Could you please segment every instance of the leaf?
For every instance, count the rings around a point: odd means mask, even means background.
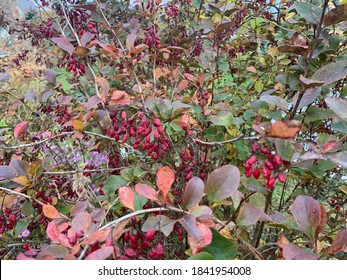
[[[347,4],[343,4],[345,5],[341,5],[335,8],[330,10],[324,17],[324,25],[326,26],[333,25],[339,23],[343,21],[347,21]]]
[[[141,195],[140,195],[136,192],[134,192],[134,208],[136,211],[141,210],[142,210],[144,206],[147,202],[148,200],[144,197]]]
[[[70,215],[73,216],[77,215],[77,214],[85,211],[88,207],[88,203],[85,201],[80,201],[73,205],[73,206],[70,211]]]
[[[69,236],[74,235],[78,232],[78,231],[83,230],[85,234],[88,234],[91,228],[92,220],[92,219],[89,213],[85,212],[80,212],[76,214],[72,221],[71,227],[69,231]]]
[[[135,210],[134,202],[135,196],[134,192],[130,187],[122,186],[124,187],[120,187],[118,191],[119,198],[120,200],[124,205],[125,206],[133,210]]]
[[[312,88],[306,89],[300,101],[300,103],[298,106],[297,110],[299,110],[313,103],[319,96],[321,92],[321,88],[320,87],[318,88]],[[298,91],[294,96],[291,102],[293,105],[294,107],[300,95],[300,94]]]
[[[137,35],[133,33],[132,33],[128,35],[127,34],[126,41],[126,46],[129,51],[130,51],[134,48],[134,44],[137,38]]]
[[[102,101],[98,96],[94,95],[95,96],[89,97],[87,102],[83,103],[84,106],[89,110],[96,106],[100,103],[102,103]]]
[[[334,62],[330,63],[319,69],[312,75],[312,79],[322,81],[324,82],[324,85],[328,85],[332,83],[336,82],[346,77],[347,75],[347,60],[343,58],[343,60],[336,62]]]
[[[235,194],[235,196],[238,192],[237,188],[238,188],[240,181],[240,172],[238,168],[232,165],[226,165],[222,167],[213,171],[208,177],[205,188],[205,192],[210,202],[217,202],[227,198]]]
[[[288,139],[286,138],[294,138],[301,128],[301,122],[299,121],[294,120],[291,120],[287,121],[278,121],[274,123],[271,124],[270,131],[264,135],[267,137],[280,138]]]
[[[330,141],[326,143],[325,143],[321,152],[323,154],[329,153],[331,152],[335,152],[343,148],[343,144],[339,141]]]
[[[300,75],[299,79],[300,81],[305,87],[306,88],[318,87],[324,85],[324,82],[311,79],[308,79],[306,78],[302,75]]]
[[[111,228],[107,228],[109,229],[99,230],[98,230],[88,235],[86,238],[82,243],[85,245],[91,245],[98,242],[101,243],[105,241],[110,235],[112,230]]]
[[[159,202],[159,198],[157,193],[154,188],[151,187],[145,184],[136,184],[135,187],[136,192],[146,198],[153,201],[158,202]]]
[[[23,121],[25,122],[22,122],[16,125],[16,127],[14,129],[14,137],[17,138],[24,133],[28,132],[27,131],[28,121]]]
[[[211,254],[210,254],[206,252],[200,252],[188,258],[188,260],[214,260],[214,259]]]
[[[200,231],[196,224],[196,218],[195,216],[190,214],[186,214],[181,218],[178,221],[185,229],[187,231],[188,235],[192,236],[193,238],[200,239],[202,238]]]
[[[241,208],[239,214],[237,218],[237,222],[236,222],[238,226],[247,226],[256,224],[259,220],[262,220],[271,221],[271,218],[262,210],[258,207],[254,205],[252,205],[248,203],[244,203]]]
[[[156,184],[162,194],[164,199],[164,203],[166,202],[166,198],[169,192],[169,191],[175,180],[175,176],[174,172],[171,168],[167,166],[160,167],[156,175]]]
[[[69,253],[69,249],[59,244],[50,244],[42,249],[38,254],[37,257],[37,259],[44,259],[46,255],[47,256],[52,256],[57,259],[62,259]]]
[[[299,15],[304,18],[307,22],[314,24],[318,24],[320,20],[320,18],[322,14],[322,9],[319,7],[314,5],[307,2],[295,2],[294,6]]]
[[[211,230],[213,235],[211,244],[210,244],[203,249],[203,252],[209,253],[215,260],[234,260],[237,254],[237,248],[234,242],[227,238],[221,235],[217,230],[212,228]]]
[[[192,177],[187,184],[185,189],[184,192],[183,198],[183,202],[182,204],[183,208],[188,209],[192,208],[198,205],[201,199],[204,195],[204,183],[200,178],[196,177]]]
[[[45,204],[44,206],[43,204],[42,211],[43,213],[46,217],[51,219],[62,218],[62,217],[56,208],[52,205]]]
[[[326,155],[326,158],[330,161],[344,168],[347,168],[347,151],[342,151],[342,152],[331,154],[333,155]]]
[[[128,181],[122,178],[121,176],[117,175],[112,175],[108,177],[103,187],[103,191],[109,196],[112,194],[114,194],[116,190],[117,190],[122,186],[124,186],[128,184]]]
[[[87,43],[91,41],[90,40],[94,38],[95,36],[95,35],[89,32],[85,32],[81,37],[80,41],[81,41],[82,46],[86,46]]]
[[[61,233],[58,228],[55,222],[51,221],[53,222],[49,222],[47,226],[46,231],[48,238],[49,238],[54,242],[58,242],[58,237]]]
[[[19,175],[17,170],[14,168],[10,166],[2,166],[4,165],[0,166],[0,177],[4,178],[5,179],[9,180],[18,176]]]
[[[299,247],[296,245],[292,243],[288,243],[290,244],[285,245],[283,249],[283,255],[285,259],[290,260],[318,260],[319,256],[318,254],[314,254],[304,249]]]
[[[82,121],[78,119],[73,119],[72,121],[72,125],[74,128],[75,129],[79,131],[83,131],[84,125]]]
[[[270,95],[260,96],[260,101],[263,101],[269,104],[275,105],[276,106],[283,110],[288,110],[289,104],[289,102],[282,98],[275,96]]]
[[[82,46],[78,46],[72,53],[78,56],[84,57],[88,54],[89,50],[87,47]]]
[[[231,112],[223,111],[219,111],[216,116],[212,116],[210,119],[210,121],[214,124],[218,126],[230,126],[232,123],[233,119],[233,115]]]
[[[202,223],[197,223],[197,227],[200,232],[201,236],[202,237],[198,239],[193,237],[190,235],[188,235],[188,243],[192,251],[193,256],[194,255],[203,248],[211,243],[212,239],[212,233],[209,227]]]
[[[318,202],[310,196],[306,196],[300,195],[295,199],[294,203],[290,206],[290,210],[299,228],[313,241],[314,241],[319,233],[317,229],[321,229],[322,225],[322,213],[321,208]]]
[[[58,45],[58,47],[67,52],[72,53],[74,51],[75,47],[68,41],[66,37],[62,36],[60,37],[55,37],[51,38],[52,41]]]
[[[29,179],[25,176],[17,176],[19,177],[12,178],[11,181],[12,181],[23,186],[30,186],[31,184]]]
[[[344,247],[347,243],[347,229],[343,229],[336,235],[335,239],[328,250],[327,254],[333,254],[339,251],[344,248]]]
[[[109,105],[129,105],[131,102],[130,96],[125,91],[115,90],[112,95],[111,98],[110,102],[109,100]]]
[[[85,259],[86,260],[105,260],[112,254],[114,249],[113,246],[107,246],[109,247],[104,247],[96,250],[88,255]]]
[[[342,119],[347,120],[347,109],[346,111],[347,105],[347,101],[346,99],[338,98],[333,98],[329,97],[325,99],[326,104],[333,110],[335,114],[342,118]]]
[[[309,49],[309,47],[308,46],[294,45],[281,45],[283,46],[279,46],[278,49],[281,52],[287,52],[294,53],[298,55],[306,56]]]
[[[177,220],[170,219],[170,218],[164,215],[158,215],[156,216],[150,216],[143,224],[141,230],[145,232],[152,228],[156,230],[160,230],[167,238],[171,233]]]
[[[212,209],[205,205],[200,205],[202,206],[198,206],[190,210],[192,211],[189,213],[197,217],[198,218],[209,218],[211,217],[213,212]]]
[[[56,79],[57,75],[56,71],[50,69],[46,69],[45,72],[45,77],[48,82],[53,85],[57,84],[56,83]]]

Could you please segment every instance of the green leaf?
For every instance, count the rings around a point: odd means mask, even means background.
[[[216,260],[232,260],[236,257],[237,253],[237,249],[235,243],[229,239],[223,236],[216,230],[212,228],[211,229],[213,236],[211,244],[210,244],[203,249],[203,252],[205,252],[209,254]]]
[[[214,260],[213,256],[210,254],[206,252],[200,252],[195,255],[188,258],[188,260]]]
[[[27,216],[29,216],[33,214],[34,213],[34,209],[31,201],[27,200],[23,203],[23,204],[21,208],[21,213]]]
[[[110,176],[109,176],[103,187],[103,191],[107,194],[107,196],[111,195],[113,193],[122,186],[129,184],[127,183],[129,182],[120,176],[116,175],[112,175]]]
[[[295,2],[294,6],[299,15],[304,18],[307,22],[314,24],[318,24],[320,20],[322,14],[322,10],[320,7],[313,5],[309,3],[303,2]]]
[[[147,203],[147,199],[141,195],[136,192],[134,192],[135,195],[134,200],[134,206],[135,210],[142,210],[144,205]]]
[[[27,221],[19,220],[16,225],[14,232],[14,237],[16,237],[16,238],[21,235],[22,232],[27,229],[27,228],[30,223],[30,221]]]
[[[220,126],[227,126],[231,125],[233,120],[233,116],[231,112],[221,111],[219,112],[218,112],[216,116],[211,117],[210,120],[213,124]]]
[[[120,172],[122,177],[128,181],[130,182],[135,180],[136,179],[137,179],[146,173],[147,171],[140,167],[141,166],[136,166],[138,167],[124,169]]]

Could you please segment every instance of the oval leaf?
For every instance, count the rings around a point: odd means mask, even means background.
[[[320,257],[319,256],[318,254],[314,254],[302,248],[301,248],[294,244],[290,243],[286,245],[285,245],[283,249],[283,255],[285,259],[290,260],[316,260]]]
[[[317,229],[321,224],[322,217],[321,208],[319,204],[316,200],[309,196],[298,196],[290,207],[290,211],[292,214],[296,222],[299,227],[312,241],[315,240]]]
[[[55,207],[51,205],[45,205],[47,204],[43,205],[42,209],[43,213],[46,217],[51,219],[62,218],[62,217],[58,211]]]
[[[185,229],[190,236],[196,239],[200,240],[202,237],[201,233],[199,229],[196,224],[196,217],[190,214],[187,214],[180,219],[178,221]]]
[[[51,221],[53,222],[49,222],[47,226],[46,231],[48,238],[49,238],[54,242],[58,242],[58,238],[61,233],[58,228],[55,222]]]
[[[183,199],[183,207],[189,209],[194,207],[198,205],[201,199],[204,195],[204,183],[200,178],[196,177],[192,177],[189,181],[185,189]]]
[[[70,53],[74,51],[75,48],[74,47],[66,38],[67,37],[60,36],[62,37],[55,37],[51,38],[52,41],[58,45],[58,47],[65,51]]]
[[[342,119],[347,120],[347,109],[346,111],[347,105],[347,101],[346,99],[338,98],[333,98],[329,97],[325,99],[326,104],[333,110],[335,114],[342,118]]]
[[[346,77],[347,75],[347,60],[343,60],[339,61],[330,63],[319,69],[312,75],[312,79],[322,81],[324,82],[324,85],[328,85],[332,83],[336,82]]]
[[[174,172],[171,168],[167,166],[160,167],[156,175],[156,183],[164,198],[164,202],[166,202],[166,198],[169,191],[175,180],[175,176]]]
[[[28,121],[23,121],[25,122],[22,122],[16,125],[15,129],[14,130],[14,134],[15,138],[18,138],[19,136],[27,131]]]
[[[142,196],[150,200],[154,201],[158,201],[159,199],[156,191],[151,187],[145,184],[136,184],[135,187],[136,192]]]
[[[337,234],[335,239],[331,245],[328,251],[329,254],[333,254],[341,250],[347,243],[347,229],[343,229]]]
[[[259,207],[246,203],[244,203],[239,213],[237,220],[237,225],[240,226],[247,226],[256,224],[259,220],[262,220],[271,221],[271,218],[266,214]]]
[[[129,187],[123,186],[124,187],[120,187],[118,191],[119,198],[120,200],[124,205],[125,206],[133,210],[135,210],[134,203],[135,195],[133,190]]]
[[[167,238],[171,233],[177,220],[170,219],[170,218],[164,215],[158,215],[154,217],[152,216],[151,216],[146,220],[142,226],[142,231],[146,232],[150,229],[152,228],[156,230],[160,230]]]
[[[9,180],[18,176],[19,175],[18,171],[14,168],[10,166],[0,166],[0,177],[4,178],[5,179]]]
[[[271,125],[270,130],[269,132],[265,134],[265,136],[270,137],[287,139],[288,138],[294,138],[300,130],[301,128],[301,121],[291,120],[289,121],[278,121],[272,124]]]
[[[240,172],[238,168],[232,165],[227,165],[215,170],[209,175],[206,183],[205,192],[208,198],[211,202],[215,202],[220,201],[229,197],[238,192],[237,189],[239,185],[240,181]]]

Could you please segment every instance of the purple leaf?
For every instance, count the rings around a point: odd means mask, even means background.
[[[188,233],[188,234],[194,238],[199,239],[201,238],[201,234],[199,229],[196,225],[196,218],[195,216],[190,214],[187,214],[180,219],[178,221],[185,229]]]
[[[237,220],[237,225],[240,226],[245,226],[252,225],[256,224],[259,220],[262,220],[271,221],[271,218],[262,210],[258,207],[257,206],[246,203],[244,203],[240,210]]]
[[[85,32],[81,37],[80,41],[81,41],[82,46],[85,46],[89,41],[90,43],[90,40],[94,38],[95,35],[89,32]]]
[[[52,41],[58,45],[58,47],[67,52],[72,53],[74,51],[75,47],[68,41],[66,37],[60,36],[62,37],[55,37],[51,38]]]
[[[285,259],[290,260],[316,260],[320,257],[318,256],[320,255],[311,253],[304,249],[299,247],[296,245],[292,243],[288,243],[290,244],[285,245],[283,249],[283,255]]]
[[[183,208],[189,209],[194,207],[198,205],[201,199],[204,195],[204,183],[200,178],[196,177],[192,177],[187,184],[187,185],[184,192],[183,199]]]
[[[18,176],[19,175],[17,170],[14,168],[10,166],[0,166],[0,178],[3,178],[9,180]]]
[[[328,254],[333,254],[343,249],[347,243],[347,229],[343,229],[336,235],[335,239],[331,245],[328,251]]]
[[[86,201],[80,201],[77,203],[71,208],[70,213],[71,216],[74,216],[81,212],[85,211],[88,207],[88,205]]]
[[[290,211],[292,214],[299,228],[313,241],[316,237],[318,233],[317,230],[322,228],[322,223],[324,223],[323,219],[324,213],[322,213],[321,206],[316,200],[309,196],[298,196],[290,207]]]
[[[240,181],[240,172],[238,168],[232,165],[227,165],[215,170],[209,175],[206,183],[205,192],[210,202],[217,202],[227,198],[234,195],[238,197],[238,188]]]
[[[158,215],[154,217],[152,216],[150,216],[144,223],[141,230],[145,232],[146,232],[150,229],[153,228],[153,229],[162,231],[163,233],[166,237],[169,236],[173,229],[175,224],[178,221],[168,218],[167,216],[163,215]]]
[[[107,246],[109,247],[104,247],[97,250],[89,254],[85,259],[86,260],[106,260],[113,252],[113,246]]]

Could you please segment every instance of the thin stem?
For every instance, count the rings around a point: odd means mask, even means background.
[[[234,142],[240,140],[257,140],[261,137],[257,136],[244,136],[242,135],[235,138],[223,141],[217,142],[219,141],[209,142],[203,141],[199,139],[195,138],[194,141],[198,143],[200,143],[206,145],[221,145]]]

